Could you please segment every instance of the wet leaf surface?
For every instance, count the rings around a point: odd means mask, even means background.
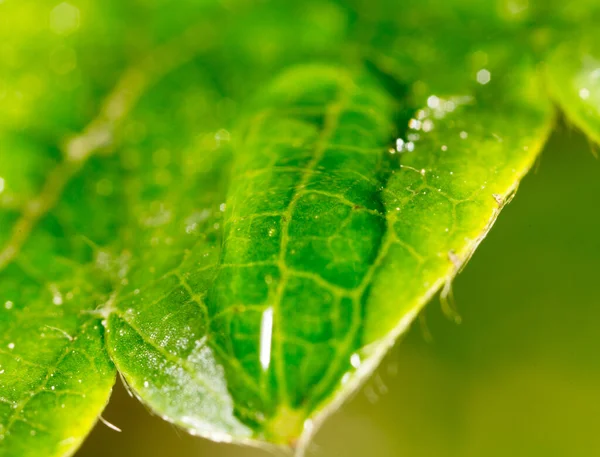
[[[586,36],[573,46],[565,38],[578,22],[592,21],[597,11],[590,6],[533,5],[525,9],[493,2],[407,2],[401,14],[390,14],[390,1],[372,3],[307,1],[300,5],[277,2],[203,2],[202,8],[160,2],[153,8],[113,2],[86,5],[21,2],[0,4],[2,31],[0,96],[6,108],[0,114],[0,328],[0,455],[65,455],[76,449],[106,403],[115,375],[114,363],[134,394],[158,414],[195,434],[219,440],[292,446],[302,452],[316,428],[368,375],[429,299],[441,289],[450,310],[450,281],[462,268],[537,157],[555,119],[551,96],[573,122],[597,141],[598,81],[594,47]]]

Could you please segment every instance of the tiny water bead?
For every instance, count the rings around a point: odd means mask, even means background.
[[[482,69],[477,72],[476,79],[479,84],[484,85],[488,84],[491,80],[491,73],[488,69]]]
[[[261,365],[264,371],[270,367],[271,357],[272,336],[273,330],[273,307],[269,307],[262,313],[260,332],[260,354],[259,356]]]
[[[598,106],[597,102],[600,100],[600,61],[590,56],[584,56],[583,61],[582,68],[576,76],[575,79],[575,86],[578,91],[579,98],[590,105]]]
[[[431,95],[427,98],[426,107],[417,111],[415,116],[409,120],[408,125],[409,132],[407,133],[406,138],[396,138],[396,149],[391,149],[390,153],[394,154],[396,152],[402,153],[415,151],[418,142],[422,140],[424,135],[432,132],[435,128],[435,123],[445,118],[448,114],[453,112],[461,105],[471,104],[474,99],[470,96],[460,96],[444,99],[436,95]],[[461,139],[465,139],[469,136],[467,132],[463,131],[459,134]],[[442,145],[440,150],[445,151],[448,149],[446,145]]]
[[[415,148],[415,145],[413,141],[411,141],[405,142],[402,138],[398,138],[396,142],[396,151],[399,152],[413,152]]]
[[[12,301],[8,300],[7,302],[6,300],[4,307],[5,305],[5,309],[9,310],[13,308],[14,304]]]
[[[218,148],[220,146],[231,141],[231,136],[230,132],[224,129],[219,129],[215,134],[215,141]]]
[[[53,294],[53,296],[52,301],[54,305],[59,306],[63,304],[63,298],[59,291],[57,289]]]
[[[581,88],[579,92],[579,95],[581,99],[586,100],[590,97],[590,93],[589,89],[585,88]]]
[[[357,369],[360,367],[361,363],[361,359],[359,355],[360,354],[355,353],[351,355],[350,360],[351,365],[356,369]]]
[[[50,13],[50,29],[58,35],[68,35],[76,31],[80,25],[80,10],[76,7],[69,3],[64,2],[57,5]]]

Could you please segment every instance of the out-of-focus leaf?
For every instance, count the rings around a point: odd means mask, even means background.
[[[597,143],[600,143],[600,47],[596,38],[597,33],[585,34],[577,40],[572,40],[562,44],[553,52],[547,63],[548,87],[551,95],[561,107],[567,118]]]

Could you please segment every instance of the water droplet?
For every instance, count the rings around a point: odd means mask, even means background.
[[[303,428],[306,433],[310,434],[312,431],[314,427],[313,421],[309,419],[308,419],[304,421]]]
[[[466,139],[468,137],[468,133],[465,131],[461,131],[459,135],[461,139]]]
[[[476,79],[478,83],[484,85],[488,84],[491,80],[491,74],[489,70],[485,69],[482,69],[477,72]]]
[[[1,177],[0,178],[0,195],[3,191],[4,193],[5,187],[5,179]]]
[[[191,233],[195,232],[198,227],[198,225],[195,221],[193,224],[187,225],[185,230],[187,234],[191,234]]]
[[[432,120],[428,119],[427,119],[423,121],[423,125],[422,128],[424,132],[429,132],[434,129],[434,124]]]
[[[586,88],[582,88],[579,92],[579,97],[584,100],[585,100],[589,99],[590,95],[590,90]]]
[[[8,310],[12,309],[14,304],[11,300],[5,302],[5,308]]]
[[[219,208],[221,212],[225,212],[226,208],[226,203],[221,203],[219,207]]]
[[[78,8],[66,2],[63,2],[56,6],[50,13],[50,29],[55,33],[59,35],[69,35],[78,29],[80,25],[80,12]]]
[[[222,144],[230,141],[231,137],[230,133],[227,130],[223,129],[219,129],[215,134],[215,139],[217,146],[221,146]]]
[[[359,355],[356,353],[354,353],[350,358],[350,362],[352,366],[356,369],[358,369],[359,368],[361,364],[361,360]]]
[[[260,341],[260,362],[263,370],[267,370],[270,366],[271,356],[272,334],[273,328],[273,308],[269,307],[263,312],[261,320]]]
[[[428,107],[432,109],[439,109],[440,107],[440,101],[439,97],[433,95],[428,98],[427,103]]]
[[[420,130],[421,128],[422,122],[419,120],[414,118],[410,120],[408,125],[410,129],[416,130]]]
[[[15,344],[11,342],[12,343],[10,343],[7,345],[8,349],[12,350],[13,349],[15,348]]]
[[[145,385],[143,386],[147,388],[149,387],[149,383],[148,381],[144,381],[143,385]]]
[[[403,152],[405,147],[405,142],[402,138],[398,138],[396,141],[396,151],[401,152]]]

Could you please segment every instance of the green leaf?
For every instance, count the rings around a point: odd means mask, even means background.
[[[568,120],[572,122],[594,141],[600,144],[600,48],[594,33],[583,33],[582,35],[561,45],[552,53],[547,63],[548,86],[551,94],[564,112]]]
[[[8,204],[0,210],[2,228],[0,257],[0,454],[4,456],[67,455],[77,448],[106,403],[114,380],[115,372],[103,346],[101,325],[97,318],[87,313],[102,296],[106,288],[104,277],[94,264],[91,250],[81,232],[75,232],[69,221],[80,216],[79,202],[63,200],[53,209],[46,213],[62,186],[69,186],[73,196],[87,191],[81,181],[66,182],[78,165],[67,161],[57,166],[37,197],[22,201],[10,199],[11,191],[23,183],[21,173],[42,178],[45,168],[60,160],[56,152],[22,138],[3,138],[1,146],[20,145],[23,168],[3,168],[3,183],[6,187],[2,202]],[[87,234],[112,237],[112,217],[94,218],[93,213],[87,213],[96,226]],[[99,179],[104,168],[97,164],[88,170],[89,179]],[[24,238],[30,235],[29,242],[24,245]],[[95,210],[102,211],[100,204]]]
[[[295,29],[282,25],[261,31],[267,43],[278,42],[280,47],[270,47],[269,58],[257,60],[253,49],[240,48],[256,30],[257,20],[243,28],[247,7],[240,8],[239,14],[224,15],[221,6],[209,1],[201,10],[194,4],[181,9],[191,14],[168,15],[171,5],[165,1],[146,15],[119,2],[102,4],[102,8],[50,2],[2,3],[2,80],[0,92],[5,108],[0,116],[0,330],[0,455],[63,455],[72,453],[93,425],[108,397],[115,371],[105,352],[99,315],[105,315],[115,297],[127,294],[127,281],[146,286],[163,271],[171,269],[203,235],[208,207],[216,213],[224,200],[221,177],[228,157],[217,146],[227,143],[228,132],[223,130],[234,112],[232,101],[224,102],[223,85],[230,96],[247,88],[247,80],[221,76],[243,59],[263,72],[285,63],[281,56]],[[343,34],[343,24],[326,23],[301,52],[324,47]],[[336,17],[336,10],[316,3],[297,14],[296,30],[306,30],[306,21],[319,17]],[[141,95],[171,72],[171,77],[140,102],[139,114],[130,114]],[[131,56],[157,46],[155,50],[124,71]],[[155,107],[169,108],[174,124],[165,125]],[[233,23],[222,42],[214,37],[224,21]],[[288,9],[270,12],[281,19]],[[169,226],[171,206],[178,212]],[[139,266],[152,262],[153,273]],[[253,14],[261,18],[261,9],[251,9]],[[136,370],[124,373],[131,379]]]
[[[393,155],[388,150],[395,137],[394,121],[400,108],[392,96],[371,75],[354,76],[337,67],[305,66],[283,74],[260,96],[235,145],[233,180],[228,188],[224,221],[206,215],[205,226],[223,225],[223,234],[202,228],[203,236],[190,252],[145,288],[146,279],[129,283],[127,295],[116,297],[109,323],[109,351],[133,390],[159,414],[197,434],[220,440],[260,441],[304,447],[314,429],[374,368],[378,361],[433,293],[451,280],[473,251],[538,154],[552,123],[550,104],[534,85],[539,80],[533,67],[525,62],[514,67],[514,75],[462,96],[445,100],[434,96],[410,123],[409,135],[419,134],[414,151]],[[532,79],[534,87],[514,89],[514,81]]]
[[[4,2],[4,17],[33,17],[0,30],[11,58],[0,59],[0,69],[9,75],[0,88],[8,108],[0,114],[0,153],[0,179],[0,444],[0,455],[65,455],[73,452],[105,404],[114,378],[113,361],[134,394],[159,415],[193,433],[217,440],[296,447],[302,452],[319,424],[366,378],[432,295],[443,288],[443,297],[450,300],[450,282],[467,261],[536,158],[553,122],[552,110],[535,65],[539,48],[546,52],[552,40],[529,22],[537,14],[551,25],[558,15],[562,31],[583,18],[582,8],[497,8],[489,1],[407,2],[401,14],[389,14],[392,1],[361,2],[239,2],[184,2],[174,15],[169,1],[139,10],[117,1],[73,10],[69,3]],[[585,45],[574,57],[561,50],[548,67],[553,93],[573,120],[595,138],[597,117],[593,70],[580,71],[577,63],[561,63],[590,53]],[[585,76],[591,99],[571,104]],[[51,73],[37,57],[42,54],[51,60]],[[147,55],[132,65],[130,55]],[[306,60],[313,63],[281,71]],[[270,74],[280,75],[263,88]]]

